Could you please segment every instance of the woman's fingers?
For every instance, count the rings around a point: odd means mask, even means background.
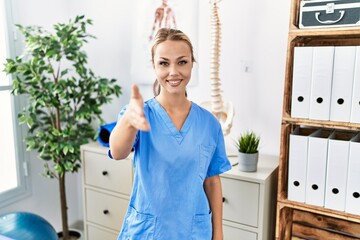
[[[134,128],[146,131],[150,130],[150,127],[145,117],[143,112],[140,112],[140,113],[134,109],[133,110],[132,108],[133,112],[130,108],[130,113],[129,117],[130,123]]]
[[[150,130],[150,126],[147,121],[145,117],[140,117],[142,118],[139,118],[135,120],[135,124],[137,129],[145,131],[149,131]]]

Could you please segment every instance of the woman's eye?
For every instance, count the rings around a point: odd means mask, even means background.
[[[163,61],[158,63],[160,64],[158,65],[164,66],[168,66],[168,62]]]
[[[185,60],[183,60],[179,62],[180,65],[184,65],[188,62]]]

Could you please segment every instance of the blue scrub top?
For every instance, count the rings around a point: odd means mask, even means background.
[[[138,131],[134,144],[134,182],[128,210],[126,214],[118,240],[187,240],[191,239],[202,240],[212,239],[212,233],[211,212],[208,200],[203,187],[204,180],[208,177],[218,175],[232,168],[225,152],[224,140],[220,123],[211,113],[192,102],[189,114],[180,131],[178,131],[163,107],[153,98],[145,102],[144,113],[151,127],[150,132]],[[126,107],[120,113],[120,118],[125,111]]]

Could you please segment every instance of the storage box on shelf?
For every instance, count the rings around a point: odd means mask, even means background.
[[[320,28],[318,27],[326,28],[337,27],[356,26],[360,26],[360,2],[356,0],[345,0],[339,1],[335,0],[331,0],[311,1],[306,0],[300,2],[300,13],[299,28]]]
[[[290,134],[294,131],[296,127],[307,127],[311,128],[349,131],[355,134],[360,131],[360,124],[356,123],[325,120],[318,120],[292,117],[291,112],[293,66],[294,62],[294,51],[295,47],[337,46],[360,46],[360,26],[353,27],[301,29],[298,28],[300,8],[300,0],[291,0],[290,18],[286,67],[285,77],[281,137],[278,189],[277,218],[276,239],[282,240],[306,238],[317,239],[353,239],[354,236],[360,238],[360,216],[358,215],[345,212],[294,201],[288,200],[289,156]]]
[[[84,224],[84,229],[86,240],[110,240],[117,239],[128,205],[131,191],[133,175],[132,171],[131,154],[127,159],[118,161],[109,159],[107,154],[108,148],[103,147],[98,142],[94,142],[81,146],[81,153],[83,176]]]
[[[350,38],[353,34],[354,36],[358,35],[359,26],[354,27],[354,26],[341,27],[331,28],[321,28],[301,29],[299,28],[300,10],[300,6],[301,0],[291,0],[290,15],[289,36],[291,35],[308,36],[317,36],[338,35],[350,36]]]

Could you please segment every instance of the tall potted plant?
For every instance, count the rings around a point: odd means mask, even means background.
[[[93,22],[83,16],[78,16],[66,23],[58,23],[53,26],[53,34],[41,27],[16,25],[24,37],[26,53],[13,59],[7,59],[4,70],[7,74],[11,74],[13,79],[13,86],[12,95],[25,94],[28,99],[27,106],[18,115],[20,124],[27,123],[29,130],[25,140],[28,150],[37,150],[40,157],[44,162],[44,175],[52,179],[58,180],[61,206],[62,228],[62,239],[69,239],[69,234],[65,180],[66,173],[77,172],[81,165],[80,158],[80,146],[97,136],[93,124],[94,120],[98,120],[103,124],[101,106],[111,101],[111,95],[121,96],[121,87],[116,84],[116,80],[97,76],[87,65],[87,55],[83,48],[88,39],[95,37],[87,33],[87,26]]]

